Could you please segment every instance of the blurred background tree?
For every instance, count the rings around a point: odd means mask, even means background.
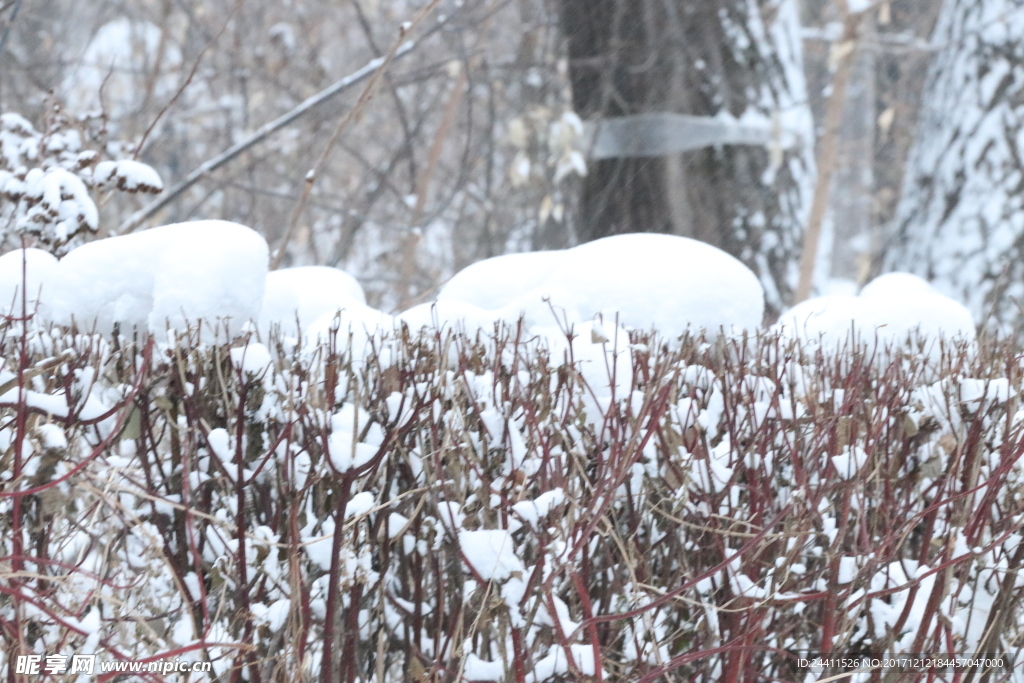
[[[813,126],[808,105],[798,11],[793,0],[754,2],[743,0],[688,1],[561,0],[561,20],[566,39],[574,108],[584,119],[603,119],[655,112],[666,112],[758,122],[768,130],[768,145],[715,144],[681,154],[667,153],[661,157],[605,159],[594,163],[583,183],[578,218],[581,241],[626,232],[664,232],[692,237],[715,245],[742,259],[762,277],[771,304],[779,305],[789,298],[794,266],[809,202],[809,187],[813,179]]]
[[[142,227],[192,218],[226,218],[255,226],[280,253],[280,265],[325,264],[344,268],[362,280],[372,303],[386,309],[428,298],[440,283],[472,261],[505,252],[558,248],[620,232],[656,231],[696,237],[734,253],[759,274],[775,312],[791,302],[823,142],[824,118],[838,63],[849,55],[851,64],[814,271],[814,292],[848,292],[882,269],[915,270],[1009,327],[1020,317],[1021,255],[1019,129],[1021,0],[513,0],[441,1],[425,23],[403,38],[402,27],[428,0],[288,0],[274,4],[256,0],[9,0],[0,3],[0,110],[22,113],[41,131],[59,114],[79,126],[85,146],[113,157],[135,157],[158,168],[168,189],[221,153],[411,38],[417,45],[389,66],[374,96],[353,118],[310,186],[308,201],[297,210],[311,167],[360,96],[362,82],[322,101],[200,178],[149,218]],[[625,116],[701,116],[726,130],[761,130],[764,139],[707,143],[678,152],[679,130],[666,135],[665,151],[644,155],[594,156],[594,131]],[[115,230],[151,198],[113,193],[100,197],[101,235]],[[853,37],[844,35],[843,19],[854,11],[861,17]]]

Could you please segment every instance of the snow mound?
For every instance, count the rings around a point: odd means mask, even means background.
[[[502,325],[514,330],[522,319],[526,330],[554,327],[561,323],[579,323],[585,321],[574,302],[575,298],[561,287],[541,286],[520,295],[504,306],[494,309],[486,309],[472,303],[455,299],[444,299],[420,304],[395,316],[396,325],[405,324],[414,335],[423,329],[463,331],[473,338],[479,333],[485,336],[492,336]]]
[[[221,220],[205,220],[163,226],[142,232],[95,241],[75,249],[58,262],[53,279],[54,285],[46,300],[54,322],[67,325],[74,320],[81,327],[109,333],[117,323],[125,333],[134,327],[160,334],[169,329],[182,330],[199,320],[205,321],[205,337],[213,338],[215,326],[230,336],[240,333],[243,323],[257,318],[261,307],[268,263],[268,247],[262,236],[245,226]]]
[[[576,303],[576,297],[562,287],[545,285],[531,290],[519,296],[497,312],[501,319],[513,327],[522,319],[527,330],[539,326],[546,326],[584,322],[585,320]]]
[[[277,324],[284,331],[293,333],[297,331],[295,323],[298,319],[298,329],[303,329],[325,314],[333,314],[341,309],[352,305],[365,306],[366,300],[361,286],[350,274],[338,269],[319,266],[308,266],[273,271],[267,274],[263,302],[259,318],[260,333],[266,339],[272,326]]]
[[[761,325],[764,311],[764,293],[757,276],[738,260],[711,245],[688,238],[654,233],[609,236],[568,250],[564,263],[544,283],[550,286],[561,287],[574,295],[581,314],[588,319],[602,312],[607,320],[614,320],[614,314],[619,312],[619,322],[629,327],[644,329],[655,328],[663,335],[675,338],[689,329],[705,329],[712,333],[722,328],[727,332],[733,329],[755,329]]]
[[[890,273],[877,278],[863,288],[859,296],[835,295],[812,298],[787,311],[773,328],[785,336],[819,342],[828,350],[836,351],[846,347],[853,334],[858,344],[886,346],[903,344],[909,340],[926,342],[925,351],[931,355],[939,353],[938,340],[974,342],[976,335],[973,317],[963,305],[943,295],[921,278],[907,273]]]
[[[36,308],[43,288],[49,289],[49,283],[57,266],[57,259],[47,252],[39,249],[30,248],[23,250],[19,249],[0,256],[0,314],[20,316],[22,304],[22,283],[26,282],[27,286],[25,290],[27,307],[27,311],[30,315]]]
[[[654,328],[666,336],[676,337],[688,330],[706,329],[713,334],[719,330],[754,329],[760,326],[764,310],[764,291],[756,276],[738,260],[711,245],[683,237],[649,233],[610,236],[568,250],[506,255],[475,263],[452,278],[439,293],[438,301],[460,301],[498,312],[503,319],[516,318],[521,313],[549,324],[553,321],[545,298],[563,309],[570,322],[589,320],[601,313],[610,322],[618,312],[621,324],[638,329]]]
[[[516,545],[510,532],[505,530],[481,530],[473,531],[459,530],[458,538],[464,560],[484,581],[502,581],[508,578],[515,572],[525,572],[524,565],[515,552]]]
[[[442,287],[437,297],[438,301],[452,300],[468,303],[487,310],[498,310],[512,303],[519,297],[542,285],[561,264],[564,258],[565,251],[557,250],[508,254],[486,259],[472,264],[456,274]]]
[[[929,295],[943,296],[930,283],[913,274],[901,272],[893,272],[881,275],[865,285],[861,290],[860,296],[874,299],[894,297],[904,299],[914,296]]]

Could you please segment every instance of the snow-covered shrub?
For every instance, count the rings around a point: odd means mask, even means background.
[[[1024,610],[1016,585],[1022,560],[1024,413],[1020,405],[1024,353],[984,339],[970,356],[949,348],[938,361],[909,354],[880,369],[859,353],[827,358],[776,338],[662,341],[592,328],[581,338],[541,347],[519,328],[493,341],[442,333],[369,340],[370,352],[353,359],[336,336],[309,348],[284,339],[216,347],[182,336],[174,344],[110,342],[101,337],[37,330],[16,320],[0,328],[0,446],[0,614],[6,638],[39,653],[99,652],[101,659],[208,658],[219,676],[243,666],[245,681],[605,681],[805,679],[796,659],[805,652],[890,654],[1001,651],[1020,641]]]
[[[37,131],[28,120],[16,113],[0,113],[0,245],[4,250],[21,246],[22,240],[56,254],[62,253],[99,229],[100,215],[93,192],[118,190],[131,193],[157,193],[164,189],[159,175],[147,165],[129,158],[103,159],[101,152],[90,148],[83,136],[83,129],[58,112],[48,117],[45,131]]]

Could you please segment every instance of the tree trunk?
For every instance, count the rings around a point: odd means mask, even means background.
[[[889,236],[884,258],[885,269],[914,271],[930,279],[941,291],[967,302],[979,323],[994,321],[1005,331],[1024,331],[1024,182],[1024,164],[1019,149],[1024,127],[1024,80],[1019,75],[1024,64],[1024,46],[1019,39],[1024,26],[1024,0],[946,0],[933,41],[940,48],[930,69],[916,139],[909,159],[902,198],[897,211],[896,229]]]
[[[592,120],[652,112],[671,112],[703,116],[758,116],[777,132],[772,146],[721,145],[679,155],[593,161],[583,185],[578,218],[578,233],[582,241],[628,232],[665,232],[693,237],[714,244],[740,258],[758,273],[766,287],[769,304],[777,307],[787,301],[796,279],[795,264],[813,180],[813,131],[804,80],[798,15],[794,0],[778,2],[735,0],[561,0],[561,21],[568,49],[574,108],[582,118]]]

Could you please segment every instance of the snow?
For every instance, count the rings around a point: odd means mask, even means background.
[[[273,271],[267,274],[263,302],[259,317],[260,335],[267,339],[272,326],[277,325],[289,336],[293,336],[324,315],[332,315],[349,306],[365,307],[366,301],[362,288],[354,278],[343,270],[320,266],[307,266]]]
[[[628,334],[623,327],[593,321],[575,325],[572,330],[573,335],[571,343],[559,328],[548,328],[546,340],[553,362],[570,362],[576,367],[586,387],[583,396],[586,415],[590,424],[599,424],[608,407],[608,402],[614,397],[620,399],[628,396],[633,377],[633,367]]]
[[[25,175],[24,192],[26,197],[38,202],[29,212],[27,220],[31,222],[42,219],[35,214],[43,214],[57,220],[57,233],[63,237],[72,234],[82,227],[92,231],[97,231],[99,218],[98,211],[82,179],[73,173],[61,167],[52,167],[47,169],[33,168]]]
[[[754,329],[761,325],[764,309],[764,292],[756,276],[738,260],[711,245],[684,237],[647,233],[609,236],[568,250],[507,255],[478,262],[455,275],[440,291],[438,301],[458,301],[492,311],[504,319],[525,311],[531,318],[552,321],[545,298],[564,309],[571,322],[586,321],[602,313],[606,320],[614,320],[617,312],[622,325],[643,330],[654,328],[667,337],[678,337],[688,329],[712,332]]]
[[[850,556],[845,556],[840,558],[839,570],[837,580],[839,584],[847,584],[854,580],[858,572],[858,558]]]
[[[845,347],[853,334],[857,343],[873,346],[876,342],[883,347],[903,343],[910,339],[927,341],[926,352],[934,356],[940,352],[938,340],[973,342],[976,335],[973,317],[963,305],[941,294],[921,278],[907,273],[890,273],[877,278],[863,288],[859,296],[836,294],[809,299],[784,313],[773,329],[780,331],[786,336],[821,342],[825,348],[834,352]]]
[[[501,662],[493,662],[482,660],[471,652],[466,658],[463,670],[464,679],[472,683],[478,683],[491,682],[498,683],[504,680],[505,676],[505,669]]]
[[[424,327],[435,329],[449,329],[463,331],[470,337],[475,337],[478,332],[493,333],[495,322],[500,318],[496,314],[469,303],[449,300],[441,300],[434,302],[420,304],[395,316],[395,326],[405,324],[413,334],[417,333]]]
[[[547,285],[543,285],[522,294],[497,311],[497,315],[509,325],[514,326],[521,318],[527,330],[540,326],[547,326],[584,321],[584,318],[575,302],[575,297],[562,287]]]
[[[311,539],[306,542],[303,547],[309,558],[323,570],[327,571],[330,569],[332,561],[332,550],[335,525],[332,518],[326,518],[321,525],[322,536]]]
[[[0,314],[17,316],[21,314],[21,284],[27,281],[26,294],[28,313],[32,313],[38,304],[43,287],[49,289],[49,283],[57,266],[57,259],[44,250],[30,248],[23,250],[16,250],[0,256]]]
[[[505,530],[483,530],[473,531],[459,530],[458,537],[460,547],[466,563],[485,581],[502,581],[510,577],[515,572],[524,572],[524,565],[514,552],[515,544],[509,531]]]
[[[65,449],[69,445],[63,429],[57,425],[52,423],[48,423],[39,426],[37,430],[39,434],[42,445],[47,449]]]
[[[356,494],[347,502],[345,509],[345,519],[353,517],[361,516],[366,514],[375,507],[376,503],[374,496],[370,491],[364,491]]]
[[[542,285],[554,270],[559,267],[564,257],[563,250],[506,254],[479,261],[458,272],[442,287],[437,296],[438,301],[459,301],[489,310],[496,310],[512,303],[519,297]]]
[[[1016,390],[1010,386],[1010,381],[1006,378],[987,379],[963,378],[959,382],[959,394],[961,402],[976,410],[987,402],[999,404],[1007,402],[1017,394]]]
[[[867,462],[868,458],[867,454],[862,448],[854,446],[855,447],[847,447],[841,454],[831,457],[832,463],[840,477],[848,480],[854,478]]]
[[[558,645],[552,645],[547,656],[535,662],[534,671],[526,676],[527,683],[541,683],[561,674],[569,673],[569,664],[565,653],[565,649]],[[587,676],[593,676],[595,671],[593,646],[589,644],[573,644],[568,648],[576,668],[583,674]]]
[[[809,299],[795,306],[784,313],[774,328],[788,336],[809,341],[819,340],[830,350],[839,350],[852,333],[860,336],[862,322],[870,317],[869,307],[860,297],[849,295],[828,295]]]
[[[874,299],[882,299],[894,296],[899,297],[934,295],[942,296],[930,283],[913,274],[901,272],[891,272],[879,276],[865,285],[861,290],[860,295],[866,297]]]
[[[260,376],[264,374],[272,364],[273,360],[269,349],[262,344],[253,342],[244,347],[238,347],[230,350],[230,357],[235,368],[246,374]]]
[[[95,241],[74,249],[59,262],[53,278],[54,284],[46,303],[54,321],[65,326],[76,320],[80,328],[92,328],[108,334],[118,323],[124,333],[134,327],[161,335],[168,329],[184,330],[190,321],[205,320],[204,338],[213,338],[215,328],[221,330],[226,326],[229,337],[238,334],[246,321],[257,318],[261,306],[269,251],[263,237],[247,227],[226,221],[205,220],[163,226],[142,232]]]
[[[118,161],[104,161],[97,164],[93,176],[94,181],[98,184],[112,183],[122,190],[130,192],[142,191],[153,192],[163,191],[163,183],[158,173],[151,166],[134,160],[126,159]]]
[[[346,431],[336,431],[329,437],[329,457],[332,465],[338,472],[344,472],[361,467],[372,460],[379,450],[378,446],[362,442],[358,442],[354,437],[353,433]]]
[[[553,509],[565,501],[565,495],[563,489],[557,488],[542,494],[533,500],[522,501],[513,505],[512,510],[521,518],[533,527],[537,529],[539,520],[544,517]]]
[[[764,293],[757,276],[738,260],[711,245],[687,238],[651,233],[610,236],[567,251],[565,260],[544,284],[566,289],[573,295],[582,315],[588,319],[602,312],[607,320],[614,320],[617,311],[621,323],[630,327],[647,330],[653,327],[666,337],[676,337],[690,329],[695,331],[705,329],[713,334],[721,328],[728,332],[735,328],[754,329],[761,325],[764,309]]]
[[[409,525],[410,520],[406,517],[398,513],[390,513],[388,517],[387,528],[388,538],[393,539],[402,533]]]
[[[362,359],[371,348],[371,342],[379,339],[385,333],[393,330],[393,318],[387,314],[367,306],[352,304],[335,313],[326,313],[315,320],[305,329],[305,336],[312,345],[318,340],[326,344],[333,343],[338,352],[351,352],[353,359]]]

